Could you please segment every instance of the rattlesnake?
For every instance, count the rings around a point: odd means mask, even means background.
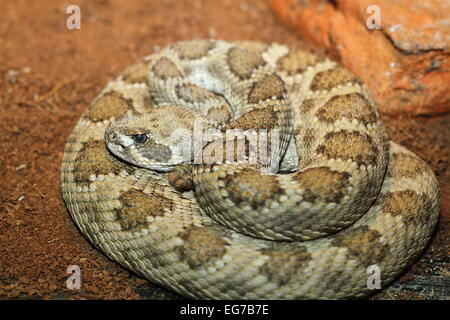
[[[250,42],[229,43],[215,40],[196,40],[177,43],[129,67],[117,78],[109,83],[82,116],[69,139],[64,152],[61,179],[63,197],[75,222],[89,240],[112,259],[155,283],[192,298],[262,299],[329,298],[363,297],[374,291],[367,281],[373,272],[378,270],[382,285],[389,283],[417,257],[428,241],[438,218],[439,202],[437,182],[431,169],[417,156],[388,139],[369,92],[357,77],[334,62],[281,45]],[[169,140],[173,131],[182,127],[192,131],[195,120],[208,128],[258,130],[278,130],[281,142],[269,146],[271,152],[265,165],[240,163],[179,165]],[[270,174],[261,169],[276,166],[282,157],[280,174]],[[180,181],[195,191],[180,192]],[[245,156],[249,157],[250,148],[244,142]]]

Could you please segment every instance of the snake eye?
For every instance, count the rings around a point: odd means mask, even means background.
[[[148,138],[146,134],[137,134],[132,136],[133,141],[135,141],[137,143],[144,143],[146,142]]]

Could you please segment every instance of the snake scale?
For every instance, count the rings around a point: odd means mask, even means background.
[[[64,153],[61,174],[62,195],[72,217],[84,235],[110,258],[153,282],[191,298],[234,299],[328,299],[364,297],[374,291],[368,284],[371,267],[376,266],[383,287],[408,267],[425,247],[437,221],[439,210],[438,186],[432,170],[416,155],[389,140],[369,92],[357,77],[333,61],[282,45],[251,42],[228,42],[204,39],[175,43],[129,67],[105,88],[84,113],[69,138]],[[220,158],[231,157],[234,162],[184,163],[179,156],[174,131],[195,132],[195,123],[205,130],[215,128],[221,133],[239,129],[251,134],[235,139],[231,149],[219,148],[225,142],[212,137],[200,142],[200,150],[216,156],[225,149]],[[249,140],[259,134],[256,146],[268,145],[265,163],[248,162],[252,153]],[[245,154],[239,160],[234,154],[240,142]],[[188,159],[199,155],[192,151]]]

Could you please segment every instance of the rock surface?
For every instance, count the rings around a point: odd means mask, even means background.
[[[424,1],[406,0],[376,0],[376,6],[372,0],[268,0],[271,6],[282,20],[291,26],[305,39],[320,47],[325,48],[330,56],[340,61],[359,76],[369,86],[382,112],[393,114],[406,113],[414,115],[424,114],[426,115],[444,113],[450,111],[450,0],[428,0]]]

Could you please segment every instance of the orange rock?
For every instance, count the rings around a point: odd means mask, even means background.
[[[268,0],[275,11],[282,20],[297,30],[301,37],[321,47],[325,47],[333,58],[337,58],[345,66],[357,74],[368,85],[382,112],[396,114],[407,112],[414,114],[436,114],[450,112],[450,2],[446,0],[426,0],[422,1],[408,0],[397,1],[385,0],[344,0]],[[371,28],[375,15],[372,4],[376,4],[379,15],[379,25],[376,29]]]

